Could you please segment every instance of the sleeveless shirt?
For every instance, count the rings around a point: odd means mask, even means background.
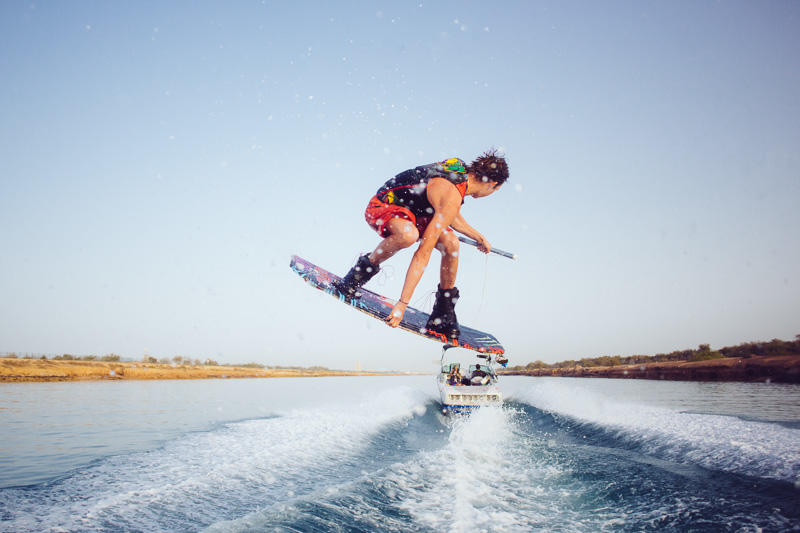
[[[401,172],[386,182],[378,189],[376,196],[381,202],[393,205],[397,205],[407,208],[416,216],[428,217],[433,215],[434,210],[428,200],[426,191],[429,180],[435,177],[440,177],[448,180],[456,186],[462,198],[462,205],[466,193],[467,171],[464,161],[458,158],[451,158],[444,161],[420,166]]]

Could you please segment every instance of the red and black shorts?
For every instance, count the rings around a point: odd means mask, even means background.
[[[367,222],[380,236],[384,238],[390,235],[387,224],[393,218],[401,218],[409,221],[414,224],[418,231],[421,237],[433,217],[424,217],[418,216],[411,212],[408,208],[393,204],[384,203],[374,196],[369,202],[365,211],[365,218]]]

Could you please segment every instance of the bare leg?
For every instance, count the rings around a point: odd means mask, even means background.
[[[436,247],[442,253],[439,288],[436,293],[436,300],[426,325],[428,329],[444,334],[448,338],[459,338],[460,330],[455,312],[454,307],[459,298],[459,291],[455,286],[458,264],[459,241],[452,232],[446,231],[441,234]]]
[[[391,234],[384,239],[369,256],[369,261],[376,266],[393,256],[396,252],[409,247],[419,240],[419,233],[415,225],[405,219],[394,217],[386,224]]]
[[[442,254],[440,273],[440,285],[442,289],[454,288],[458,269],[459,240],[452,231],[444,231],[440,237],[436,247]]]

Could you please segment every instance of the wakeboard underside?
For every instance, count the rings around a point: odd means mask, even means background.
[[[312,286],[369,315],[383,321],[388,317],[396,302],[390,299],[363,288],[359,289],[361,296],[354,299],[347,299],[334,287],[333,282],[341,279],[339,277],[294,254],[291,259],[290,266],[301,278]],[[408,306],[399,328],[445,344],[483,353],[504,354],[504,348],[494,336],[466,326],[459,324],[461,333],[458,339],[447,338],[444,334],[427,329],[429,314]]]

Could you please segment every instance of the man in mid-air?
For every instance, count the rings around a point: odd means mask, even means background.
[[[478,249],[488,254],[492,247],[485,237],[466,222],[459,211],[466,195],[479,199],[494,193],[507,181],[509,174],[506,159],[495,150],[490,150],[481,155],[468,165],[457,157],[403,171],[386,182],[369,202],[365,214],[366,221],[383,239],[373,252],[360,256],[357,262],[336,286],[346,299],[352,300],[361,296],[358,290],[380,270],[379,265],[400,250],[407,248],[420,240],[420,244],[411,260],[400,297],[386,321],[392,327],[398,326],[428,263],[434,246],[442,253],[439,287],[427,327],[452,339],[459,338],[460,332],[454,308],[460,294],[455,285],[458,266],[459,241],[452,229],[478,242]]]

